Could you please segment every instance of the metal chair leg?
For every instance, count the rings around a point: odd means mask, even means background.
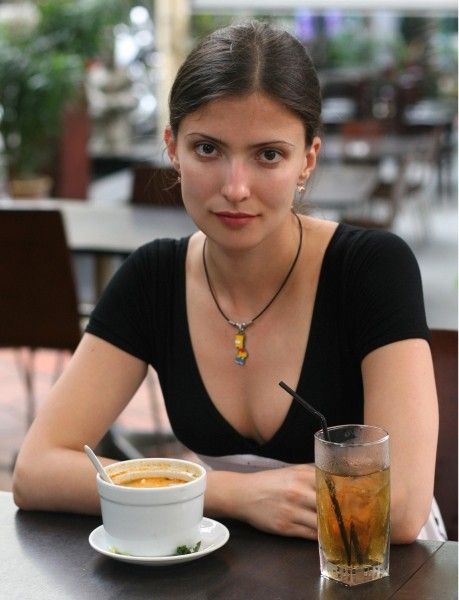
[[[21,378],[22,378],[26,391],[26,428],[28,429],[32,423],[35,416],[36,408],[36,404],[34,386],[34,375],[35,349],[27,348],[22,351],[15,352],[16,364]]]
[[[57,380],[63,371],[65,362],[66,352],[65,350],[59,350],[56,354],[56,359],[52,380],[53,385]]]
[[[158,392],[160,388],[158,382],[156,373],[149,367],[146,377],[146,382],[149,392],[150,402],[149,402],[151,410],[153,423],[153,430],[157,432],[161,431],[163,428],[161,422],[160,408],[159,404],[161,400],[158,396]]]

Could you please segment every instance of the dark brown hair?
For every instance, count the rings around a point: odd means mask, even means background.
[[[216,31],[205,38],[190,53],[178,72],[169,97],[170,122],[172,133],[176,137],[182,119],[206,103],[222,97],[246,95],[257,91],[265,93],[297,115],[304,124],[308,147],[320,129],[321,94],[316,70],[306,49],[297,39],[286,31],[258,21],[252,21],[230,26]]]

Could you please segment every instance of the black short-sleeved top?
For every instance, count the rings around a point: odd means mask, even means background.
[[[223,456],[235,454],[253,454],[292,463],[313,462],[313,434],[319,428],[317,422],[297,403],[293,401],[285,420],[271,440],[263,445],[240,435],[222,416],[211,401],[200,376],[192,349],[186,310],[185,261],[189,238],[177,240],[160,239],[140,247],[125,261],[108,286],[91,316],[86,330],[152,365],[158,373],[171,425],[177,438],[195,453],[212,456]],[[430,339],[425,316],[420,274],[416,259],[405,242],[392,233],[362,229],[339,224],[327,248],[322,264],[308,342],[297,391],[326,416],[329,425],[363,422],[363,389],[360,362],[371,351],[392,342],[410,338]]]

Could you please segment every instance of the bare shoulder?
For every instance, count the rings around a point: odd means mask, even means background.
[[[200,231],[196,231],[190,238],[188,244],[187,254],[186,261],[186,268],[187,278],[199,272],[200,264],[202,260],[202,249],[205,237],[205,235]]]
[[[334,232],[338,226],[338,222],[330,220],[318,218],[307,215],[298,215],[300,219],[303,226],[304,231],[312,235],[316,235],[320,237],[325,237],[333,235]]]
[[[338,223],[334,221],[316,218],[308,215],[299,215],[303,228],[305,241],[305,245],[308,250],[307,255],[315,255],[320,260],[323,256],[338,226]]]

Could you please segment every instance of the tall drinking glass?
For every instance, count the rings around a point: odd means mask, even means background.
[[[321,575],[351,586],[379,579],[389,574],[390,502],[390,478],[389,435],[382,428],[365,425],[344,425],[328,428],[330,442],[326,439],[322,429],[315,434],[315,453],[318,533]]]

